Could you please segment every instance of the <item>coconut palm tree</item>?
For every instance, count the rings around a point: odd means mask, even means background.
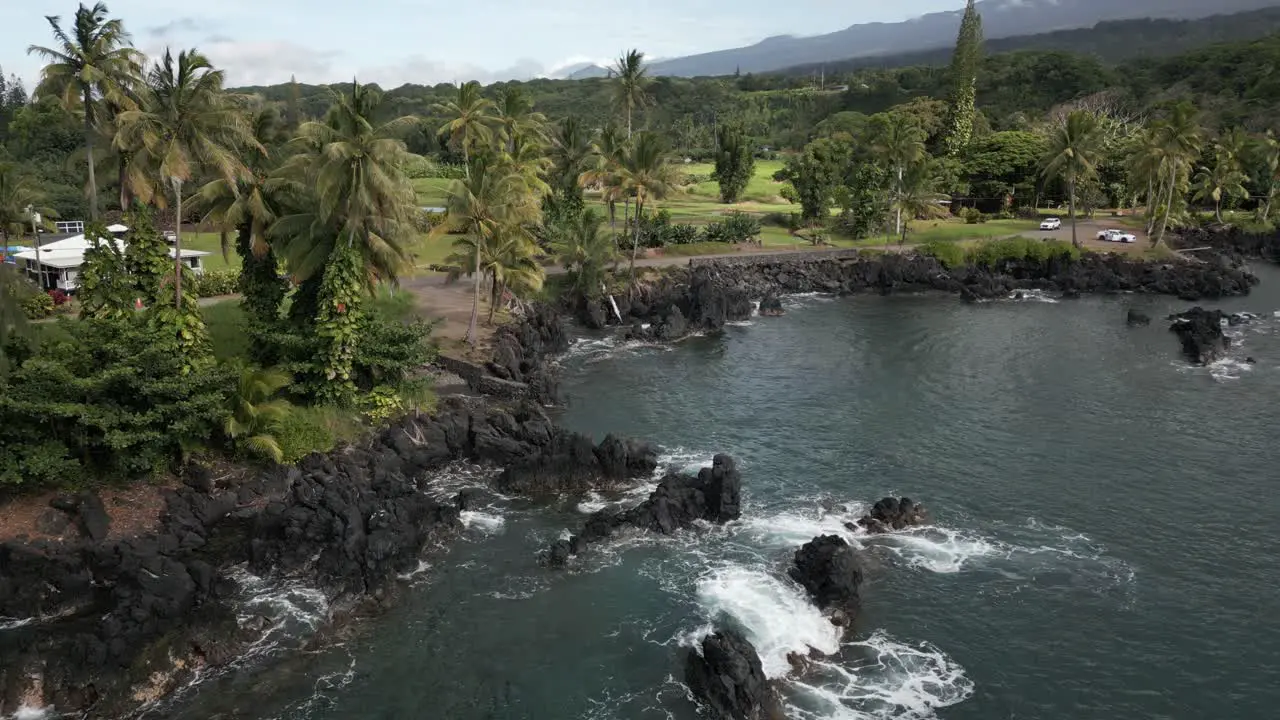
[[[496,116],[495,120],[507,152],[514,155],[519,153],[518,147],[529,143],[539,147],[546,140],[545,129],[547,122],[545,115],[534,111],[532,102],[525,91],[519,86],[511,85],[503,90],[496,105]]]
[[[1254,143],[1252,151],[1255,155],[1257,166],[1263,169],[1259,177],[1253,178],[1264,190],[1265,194],[1262,202],[1258,209],[1258,217],[1265,222],[1269,220],[1273,202],[1280,193],[1280,142],[1271,130],[1268,131]]]
[[[476,345],[480,295],[486,247],[496,247],[504,236],[527,230],[540,220],[541,211],[534,192],[530,188],[527,174],[495,153],[487,152],[475,156],[468,178],[452,182],[447,203],[446,222],[433,229],[433,235],[440,237],[449,232],[464,233],[467,238],[454,244],[465,251],[470,256],[467,274],[473,277],[473,307],[466,337],[467,342]]]
[[[11,360],[7,353],[10,338],[17,336],[25,336],[29,329],[28,323],[22,304],[27,294],[38,291],[23,279],[17,269],[10,265],[0,263],[0,379],[4,378],[10,368]]]
[[[608,211],[612,234],[616,250],[620,245],[616,228],[616,204],[618,199],[623,199],[625,203],[624,214],[624,228],[629,215],[630,197],[622,191],[622,180],[620,171],[623,159],[626,155],[628,142],[613,125],[609,124],[604,127],[591,145],[591,156],[588,162],[588,167],[579,175],[579,185],[585,187],[599,187]]]
[[[168,49],[149,73],[140,108],[120,113],[117,147],[133,149],[128,176],[131,190],[143,202],[167,203],[166,192],[172,189],[175,213],[175,304],[181,305],[181,262],[182,186],[200,171],[212,174],[231,184],[238,183],[248,173],[236,150],[257,146],[242,112],[223,91],[224,72],[213,68],[205,56],[193,49],[180,52],[176,59]]]
[[[676,181],[676,171],[668,161],[666,146],[659,135],[648,131],[641,131],[635,135],[619,169],[620,188],[624,195],[635,198],[636,214],[633,229],[633,243],[630,265],[630,294],[634,295],[635,275],[635,263],[638,252],[640,223],[645,206],[650,200],[662,200],[674,189]]]
[[[1248,193],[1243,184],[1249,180],[1226,149],[1220,149],[1216,156],[1214,164],[1210,167],[1201,167],[1192,181],[1193,199],[1199,202],[1213,202],[1215,211],[1215,219],[1219,224],[1223,223],[1221,208],[1224,200],[1247,197]]]
[[[1191,103],[1183,102],[1174,107],[1168,117],[1153,124],[1148,140],[1153,150],[1163,157],[1161,187],[1166,186],[1164,208],[1155,243],[1160,245],[1164,240],[1164,236],[1180,185],[1185,189],[1186,178],[1192,165],[1200,156],[1202,145],[1202,131],[1199,121],[1199,113]]]
[[[42,70],[40,92],[56,95],[65,109],[80,116],[83,121],[88,172],[87,186],[90,220],[97,220],[99,215],[95,163],[100,121],[114,117],[117,112],[130,106],[129,90],[141,72],[143,56],[130,46],[130,37],[119,19],[109,19],[107,6],[100,1],[90,8],[80,4],[69,30],[63,30],[59,16],[46,16],[57,44],[52,47],[31,45],[26,52],[39,56],[49,63]]]
[[[53,217],[56,213],[51,209],[40,204],[44,202],[44,195],[37,187],[32,179],[23,173],[17,164],[8,162],[0,162],[0,236],[7,247],[11,235],[21,236],[29,230],[32,232],[32,243],[35,251],[37,268],[42,268],[40,256],[40,243],[37,229],[35,227],[35,214],[39,214],[42,218]],[[38,284],[44,290],[43,276]]]
[[[926,155],[925,142],[927,138],[925,131],[909,118],[899,113],[890,113],[878,123],[873,135],[872,152],[879,161],[893,173],[895,186],[891,190],[895,195],[901,192],[901,188],[907,168],[922,161]],[[903,229],[903,219],[900,207],[895,212],[895,234],[900,235]]]
[[[260,107],[250,111],[249,122],[254,143],[241,152],[248,172],[235,183],[217,177],[199,189],[192,203],[204,213],[204,219],[219,228],[223,255],[229,256],[228,232],[236,233],[235,247],[242,260],[242,277],[251,280],[248,284],[242,283],[245,307],[254,316],[263,321],[274,320],[286,290],[285,282],[278,278],[277,257],[268,239],[268,230],[278,218],[279,199],[272,185],[271,174],[276,163],[265,148],[276,144],[280,136],[281,117],[274,107]]]
[[[551,175],[555,189],[566,195],[581,196],[580,177],[591,168],[593,147],[588,133],[576,117],[570,116],[558,126],[551,140],[550,155],[552,166]]]
[[[921,161],[908,166],[897,184],[891,206],[903,220],[899,237],[900,245],[905,244],[911,221],[917,218],[927,217],[939,209],[939,202],[947,197],[935,191],[937,180],[936,168],[933,163],[928,161]]]
[[[627,124],[627,139],[632,137],[632,117],[635,110],[645,107],[649,103],[650,97],[647,92],[647,88],[651,81],[644,63],[645,54],[633,48],[620,56],[610,71],[610,76],[616,79],[614,89],[616,103],[625,109]]]
[[[585,295],[593,293],[602,285],[605,277],[605,267],[616,259],[616,249],[613,241],[600,232],[602,220],[594,210],[588,209],[582,213],[555,247],[558,262],[573,276],[574,288],[578,293]]]
[[[294,279],[302,283],[320,277],[340,242],[356,249],[368,292],[375,290],[378,280],[395,281],[409,259],[404,246],[414,235],[413,217],[417,210],[416,197],[410,182],[401,169],[410,155],[400,137],[419,121],[406,116],[380,124],[376,122],[383,95],[370,86],[353,82],[349,94],[331,91],[333,104],[324,120],[303,123],[291,145],[295,153],[263,187],[268,194],[275,194],[281,206],[279,218],[267,233],[276,241]]]
[[[1075,247],[1081,247],[1077,235],[1077,222],[1075,210],[1077,182],[1095,174],[1102,141],[1098,128],[1097,118],[1093,113],[1078,110],[1070,113],[1062,124],[1056,128],[1049,138],[1049,148],[1043,160],[1043,176],[1048,177],[1060,177],[1067,183],[1069,211],[1072,229],[1072,242]]]
[[[508,290],[517,296],[526,295],[541,289],[545,278],[545,272],[535,259],[538,248],[526,225],[503,225],[498,227],[496,235],[486,239],[475,236],[465,236],[455,241],[455,252],[445,261],[460,269],[453,271],[453,279],[465,272],[459,268],[467,266],[478,253],[480,258],[478,276],[488,280],[490,292],[490,305],[487,322],[492,324],[495,312]],[[471,276],[475,270],[469,270],[464,273]]]
[[[457,97],[451,102],[434,104],[433,109],[449,118],[437,131],[441,134],[447,134],[453,143],[460,145],[464,156],[465,170],[469,178],[472,149],[482,145],[487,145],[492,141],[495,121],[493,114],[495,110],[494,103],[483,96],[480,84],[474,80],[459,86]]]

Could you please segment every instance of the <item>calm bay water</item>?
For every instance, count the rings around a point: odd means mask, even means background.
[[[1205,305],[1261,313],[1263,320],[1239,330],[1231,358],[1211,368],[1190,368],[1177,358],[1178,342],[1159,318],[1148,328],[1124,327],[1130,306],[1158,318],[1188,303],[1136,296],[966,305],[949,296],[792,298],[785,318],[763,318],[672,347],[621,346],[604,338],[583,339],[563,364],[571,402],[559,420],[571,428],[600,435],[609,430],[659,442],[674,465],[697,467],[722,451],[740,459],[748,502],[742,522],[668,539],[635,536],[586,555],[569,573],[539,568],[536,552],[605,502],[639,499],[595,497],[580,507],[540,508],[495,496],[486,512],[470,514],[468,537],[415,578],[403,604],[326,649],[205,682],[177,718],[696,719],[680,683],[682,650],[714,621],[742,625],[760,650],[768,672],[784,675],[786,651],[814,646],[838,657],[784,689],[794,718],[1270,718],[1280,706],[1280,504],[1275,471],[1280,361],[1280,270],[1263,267],[1264,284],[1250,297]],[[800,544],[823,532],[841,532],[865,549],[868,567],[858,636],[845,646],[784,575],[790,555]],[[841,527],[868,504],[889,493],[907,495],[931,507],[937,527],[884,538],[857,537]],[[448,476],[449,490],[484,482],[482,470],[459,468]]]

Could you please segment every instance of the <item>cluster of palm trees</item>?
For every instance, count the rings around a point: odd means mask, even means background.
[[[1123,155],[1129,181],[1146,208],[1147,231],[1154,244],[1161,244],[1171,223],[1184,221],[1189,201],[1213,205],[1216,221],[1223,222],[1223,204],[1248,199],[1246,168],[1262,168],[1267,177],[1254,178],[1267,190],[1258,207],[1259,220],[1270,220],[1272,202],[1280,191],[1280,143],[1269,133],[1255,138],[1237,127],[1223,131],[1215,141],[1210,139],[1193,104],[1183,101],[1149,122],[1117,151]],[[1078,245],[1074,211],[1080,184],[1097,176],[1099,164],[1107,159],[1108,116],[1087,110],[1076,110],[1066,115],[1050,134],[1048,151],[1043,162],[1044,176],[1061,179],[1067,187],[1073,242]]]

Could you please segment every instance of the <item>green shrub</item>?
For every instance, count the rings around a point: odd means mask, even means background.
[[[974,224],[985,223],[989,219],[987,215],[983,213],[976,208],[969,207],[961,210],[959,214],[966,224]]]
[[[323,453],[331,451],[336,445],[337,439],[332,420],[337,411],[329,408],[303,408],[299,407],[280,420],[273,428],[273,434],[281,450],[284,463],[294,464],[311,453]]]
[[[965,248],[955,242],[941,241],[935,240],[921,245],[918,250],[921,254],[936,258],[945,268],[956,268],[967,264],[967,254]]]
[[[196,277],[196,289],[198,297],[204,298],[235,294],[239,291],[240,271],[235,269],[208,269]]]
[[[700,231],[696,226],[689,224],[682,223],[669,226],[667,231],[666,240],[666,245],[686,245],[698,242],[700,238]]]
[[[737,211],[726,214],[724,220],[710,223],[704,227],[704,239],[708,242],[742,243],[750,241],[759,235],[762,229],[762,225],[759,219],[754,216]]]
[[[1006,262],[1028,261],[1043,262],[1053,259],[1075,260],[1080,257],[1080,251],[1068,242],[1055,240],[1047,241],[1019,236],[1018,237],[988,240],[977,245],[969,251],[967,261],[973,264],[994,269]]]
[[[55,307],[55,301],[49,294],[41,292],[35,291],[22,298],[20,302],[22,310],[28,319],[41,319],[49,317],[53,314]]]

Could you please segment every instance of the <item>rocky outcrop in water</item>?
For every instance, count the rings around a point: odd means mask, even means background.
[[[1128,309],[1126,317],[1126,324],[1131,327],[1144,326],[1150,325],[1151,317],[1132,309]]]
[[[771,291],[766,293],[760,302],[759,309],[759,315],[769,317],[775,317],[784,315],[785,313],[780,296],[776,293]]]
[[[1203,365],[1211,363],[1222,357],[1230,346],[1230,340],[1224,333],[1222,327],[1225,317],[1221,310],[1208,311],[1198,306],[1187,311],[1170,315],[1169,319],[1173,321],[1170,330],[1177,334],[1181,343],[1183,355],[1193,363]]]
[[[876,502],[870,512],[858,519],[857,524],[871,534],[880,534],[926,524],[928,520],[927,512],[923,505],[918,504],[907,498],[886,497]]]
[[[703,639],[700,650],[689,649],[685,663],[685,678],[691,692],[712,718],[719,720],[777,720],[785,717],[776,691],[764,673],[761,661],[755,648],[736,630],[723,629]]]
[[[657,450],[653,445],[607,436],[597,447],[590,438],[553,429],[546,443],[540,446],[540,452],[508,464],[496,482],[500,492],[536,496],[579,494],[603,484],[620,483],[631,478],[651,475],[657,469]]]
[[[1180,231],[1177,246],[1183,248],[1197,248],[1208,247],[1232,260],[1247,259],[1260,259],[1280,263],[1280,232],[1253,233],[1244,231],[1234,226],[1218,226],[1210,228],[1194,228]]]
[[[721,524],[741,517],[741,477],[733,459],[726,455],[716,455],[711,468],[702,468],[697,475],[671,474],[665,477],[648,499],[636,507],[625,511],[603,510],[590,516],[579,533],[567,540],[555,542],[545,555],[551,566],[563,566],[571,555],[577,555],[589,544],[607,539],[620,529],[629,527],[668,535],[701,521]]]
[[[447,399],[434,417],[407,417],[362,446],[308,457],[295,467],[269,469],[229,487],[219,487],[208,472],[189,472],[185,485],[166,493],[166,508],[156,529],[144,535],[113,540],[106,535],[109,519],[96,496],[82,495],[68,504],[84,527],[84,537],[62,541],[0,542],[0,618],[32,618],[24,626],[0,630],[0,716],[14,713],[20,705],[51,706],[91,718],[123,716],[145,700],[164,696],[203,667],[225,664],[261,635],[262,624],[239,626],[235,613],[241,590],[226,569],[243,564],[259,576],[291,576],[322,591],[336,609],[386,598],[395,575],[415,569],[423,548],[460,530],[459,511],[466,497],[442,504],[426,493],[425,472],[460,458],[526,467],[545,459],[580,478],[593,471],[610,476],[652,472],[653,460],[645,446],[612,438],[598,445],[555,427],[536,406],[523,405],[512,410]]]
[[[558,311],[550,305],[536,304],[529,308],[520,322],[500,327],[495,335],[493,357],[485,366],[497,379],[527,387],[524,397],[545,404],[552,404],[560,400],[559,388],[555,373],[548,360],[548,356],[565,352],[569,346],[562,319]]]
[[[806,589],[819,609],[830,612],[834,624],[848,627],[856,614],[860,603],[859,588],[863,578],[860,562],[854,549],[841,537],[834,535],[818,536],[804,545],[795,553],[793,565],[789,570],[789,576]]]

